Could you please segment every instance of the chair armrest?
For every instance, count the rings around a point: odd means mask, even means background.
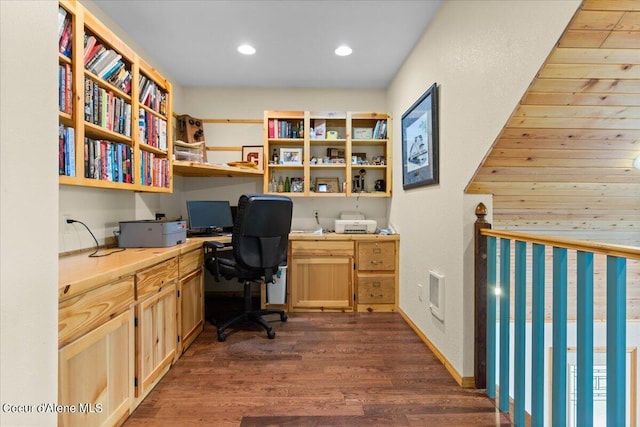
[[[205,241],[203,244],[206,253],[208,251],[211,252],[216,252],[217,250],[225,248],[226,246],[225,244],[217,241]]]

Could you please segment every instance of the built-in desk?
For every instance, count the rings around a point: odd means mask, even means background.
[[[61,257],[59,261],[59,382],[58,403],[75,409],[59,413],[59,426],[111,425],[121,424],[163,376],[203,328],[204,303],[202,262],[203,258],[202,242],[212,238],[193,238],[182,244],[167,248],[130,248],[102,258],[90,258],[85,254]],[[231,240],[227,237],[216,237],[217,240]]]
[[[209,240],[231,242],[231,237],[199,237],[188,239],[186,243],[167,248],[129,248],[106,257],[90,258],[85,254],[61,257],[59,261],[59,390],[58,403],[75,409],[59,413],[59,426],[120,425],[158,382],[202,330],[204,323],[203,260],[202,242]],[[288,301],[284,308],[290,311],[392,311],[397,309],[399,236],[327,234],[321,235],[292,233],[289,238],[287,288]]]
[[[305,234],[291,233],[289,240],[287,287],[287,309],[293,311],[393,311],[397,310],[398,294],[399,235],[355,234]]]

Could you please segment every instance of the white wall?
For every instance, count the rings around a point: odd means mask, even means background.
[[[388,93],[388,108],[395,116],[394,181],[390,220],[401,232],[400,291],[400,307],[437,347],[463,377],[473,377],[473,226],[475,205],[482,200],[490,207],[489,197],[464,196],[464,188],[580,3],[576,0],[558,1],[460,1],[445,2],[390,86]],[[439,86],[440,108],[440,185],[402,191],[401,116],[435,81]],[[445,275],[445,319],[443,323],[430,315],[426,302],[419,302],[417,283],[426,285],[429,268]]]
[[[1,65],[0,134],[0,321],[1,332],[0,353],[0,426],[56,425],[56,414],[39,414],[35,408],[26,408],[26,413],[15,413],[6,405],[33,405],[57,401],[57,283],[58,269],[56,239],[58,178],[55,166],[57,162],[57,40],[57,1],[0,1],[0,61]]]

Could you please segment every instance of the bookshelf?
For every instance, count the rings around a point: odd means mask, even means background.
[[[59,0],[59,60],[59,184],[150,192],[172,192],[172,167],[171,84],[79,3],[73,0]]]
[[[388,113],[372,112],[323,112],[301,111],[264,111],[264,138],[265,170],[263,186],[264,193],[284,193],[292,197],[391,197],[392,162],[391,117]],[[281,178],[283,182],[289,181],[289,192],[277,186]],[[277,161],[272,160],[274,153],[278,156]]]

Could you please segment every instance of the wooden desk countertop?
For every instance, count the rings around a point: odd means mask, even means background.
[[[111,282],[169,259],[199,248],[204,241],[216,240],[223,242],[230,242],[231,237],[197,237],[187,239],[187,242],[167,248],[128,248],[124,251],[115,253],[105,257],[88,257],[87,253],[60,257],[58,288],[59,302],[85,292],[97,286]],[[292,233],[289,237],[290,241],[302,240],[306,241],[321,240],[375,241],[398,240],[400,235],[354,234],[339,234],[333,233],[321,234]],[[107,253],[118,248],[102,249],[100,253]]]
[[[69,256],[63,256],[59,258],[59,302],[87,291],[97,286],[113,281],[169,259],[202,247],[202,243],[209,240],[230,241],[230,237],[198,237],[196,238],[188,238],[185,243],[165,248],[128,248],[124,251],[115,253],[105,257],[88,257],[87,252]],[[98,253],[107,253],[118,248],[103,249]]]

